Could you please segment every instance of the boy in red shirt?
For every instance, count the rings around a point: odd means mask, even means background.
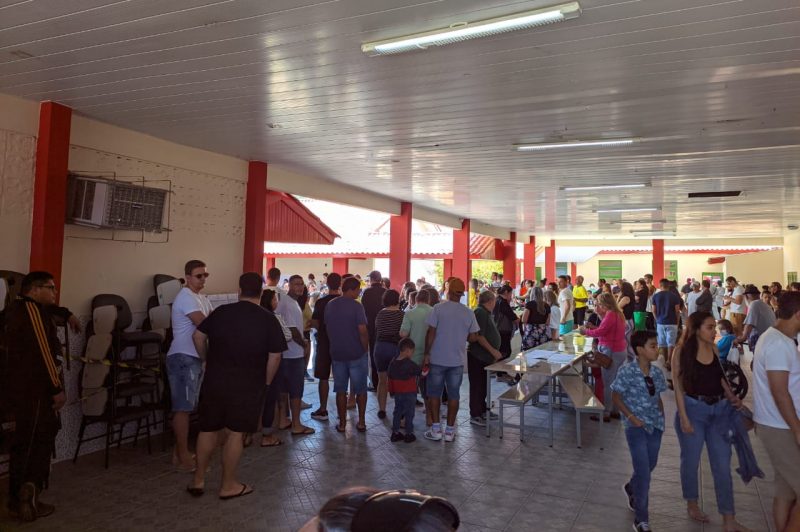
[[[411,338],[404,338],[398,343],[399,355],[390,364],[388,370],[388,390],[393,396],[395,405],[394,406],[391,442],[397,442],[403,440],[408,444],[416,440],[413,430],[413,422],[415,411],[417,387],[417,377],[421,372],[421,368],[410,358],[414,355],[415,344]],[[405,419],[405,436],[400,431],[400,425],[401,419]]]

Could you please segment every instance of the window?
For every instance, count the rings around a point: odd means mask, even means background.
[[[610,282],[613,279],[622,279],[622,260],[599,260],[599,274],[598,278],[606,280]]]

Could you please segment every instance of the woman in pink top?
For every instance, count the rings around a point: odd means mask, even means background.
[[[604,391],[602,399],[605,406],[605,412],[603,418],[603,422],[609,422],[611,417],[619,419],[619,414],[611,400],[610,387],[616,377],[617,371],[627,359],[626,323],[623,312],[619,307],[613,295],[608,293],[602,293],[596,299],[596,310],[602,320],[598,328],[580,327],[579,332],[587,336],[597,338],[599,342],[598,351],[612,358],[612,365],[608,368],[602,368],[602,376]],[[599,420],[598,416],[590,416],[591,420]]]

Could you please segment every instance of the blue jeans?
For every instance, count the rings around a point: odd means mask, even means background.
[[[350,383],[350,392],[356,395],[367,394],[367,377],[369,373],[368,358],[366,353],[358,359],[347,361],[332,360],[332,370],[334,381],[334,393],[346,393],[348,389],[348,383]]]
[[[394,406],[392,432],[399,432],[401,419],[405,418],[405,434],[413,434],[413,422],[415,413],[416,401],[416,393],[394,393]]]
[[[197,357],[181,353],[175,353],[166,357],[166,368],[170,388],[172,412],[193,412],[197,405],[202,379],[202,360]]]
[[[633,465],[633,475],[630,481],[634,500],[635,522],[649,522],[649,514],[648,510],[651,473],[656,467],[663,434],[661,430],[655,429],[652,434],[648,434],[643,427],[632,427],[624,429]]]
[[[448,367],[434,364],[430,364],[430,370],[426,380],[426,387],[427,397],[433,399],[441,399],[444,388],[446,386],[448,400],[460,400],[460,388],[463,378],[463,366]]]
[[[686,434],[681,431],[679,413],[676,412],[675,427],[681,450],[680,470],[683,498],[688,501],[697,501],[699,497],[698,480],[698,471],[703,446],[706,445],[714,483],[719,514],[735,515],[731,469],[731,458],[732,454],[731,443],[727,433],[729,428],[725,411],[732,406],[724,399],[711,406],[688,396],[684,396],[687,415],[693,427],[693,434]]]

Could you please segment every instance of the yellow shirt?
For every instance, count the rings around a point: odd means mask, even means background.
[[[476,309],[478,305],[478,295],[476,290],[472,288],[470,288],[468,294],[468,305],[470,309]]]
[[[576,309],[584,308],[588,306],[586,302],[580,302],[576,300],[581,299],[588,299],[588,293],[585,287],[581,286],[574,286],[573,289],[573,296],[575,299],[575,305]]]

